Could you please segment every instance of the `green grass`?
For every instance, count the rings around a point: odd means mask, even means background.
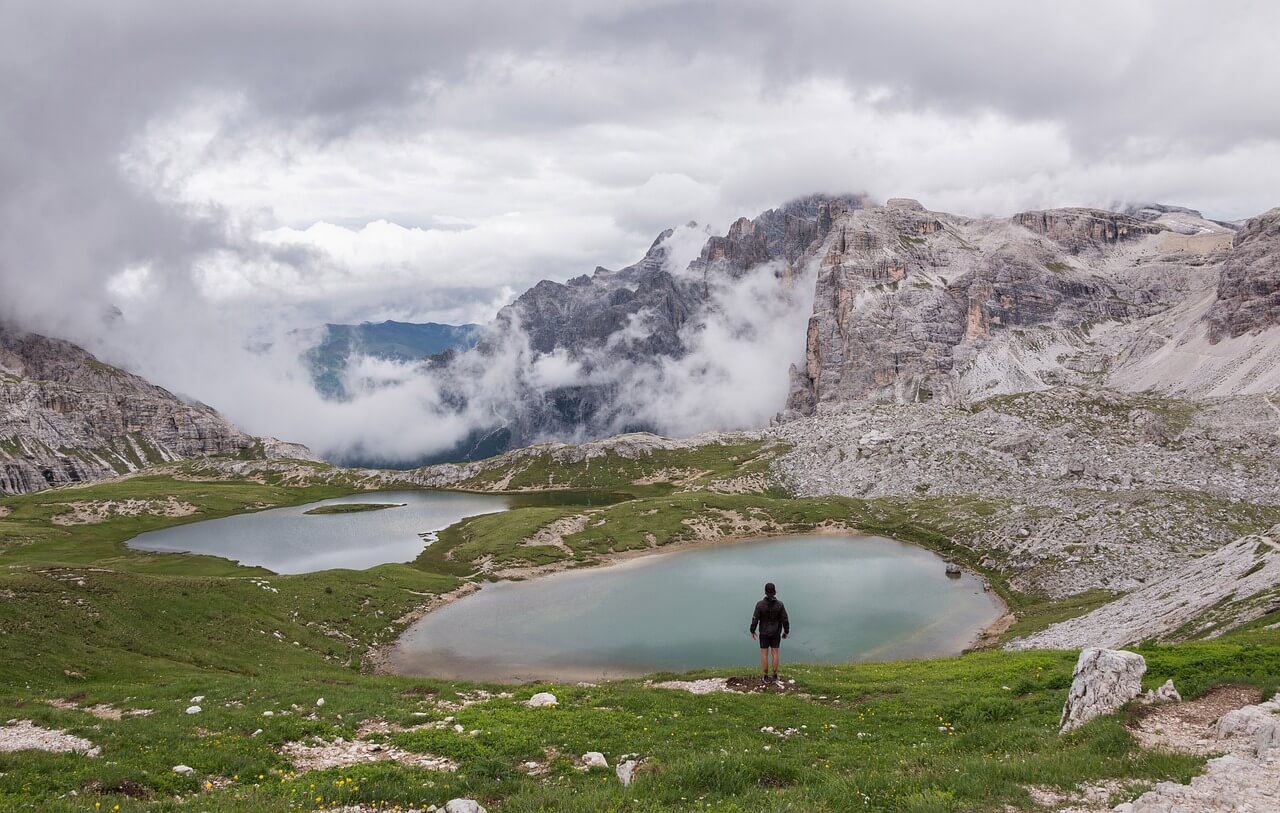
[[[346,504],[333,504],[318,506],[303,513],[308,515],[343,514],[369,512],[399,507],[403,507],[402,503],[350,503]]]
[[[788,448],[784,445],[749,442],[736,444],[715,444],[685,449],[657,450],[651,455],[638,458],[627,458],[612,452],[574,465],[559,464],[549,453],[529,453],[521,457],[496,459],[493,467],[458,485],[462,489],[486,490],[505,482],[505,490],[571,489],[622,492],[637,496],[648,496],[669,493],[677,488],[709,483],[717,479],[767,474],[769,463]]]
[[[599,686],[541,685],[484,688],[515,693],[459,709],[440,705],[477,686],[449,681],[373,675],[362,670],[369,649],[393,640],[423,598],[456,589],[485,559],[502,564],[591,563],[613,552],[688,541],[695,525],[733,526],[735,515],[789,531],[836,523],[924,545],[982,568],[980,555],[957,541],[987,529],[1008,505],[978,498],[791,499],[783,495],[675,491],[672,477],[695,485],[764,469],[770,451],[756,446],[665,457],[659,464],[602,459],[560,472],[521,470],[525,483],[627,491],[634,499],[598,505],[531,505],[469,519],[445,530],[415,563],[282,577],[213,557],[131,551],[123,541],[146,530],[264,507],[297,504],[350,493],[349,483],[224,482],[149,476],[0,500],[12,513],[0,519],[0,718],[27,719],[89,738],[103,749],[99,758],[36,752],[0,753],[0,810],[244,811],[329,809],[340,804],[438,805],[456,796],[478,798],[493,811],[960,811],[1001,811],[1006,804],[1030,808],[1026,784],[1063,787],[1111,778],[1138,784],[1187,779],[1201,769],[1202,758],[1140,750],[1126,734],[1123,715],[1099,720],[1063,737],[1055,729],[1076,654],[990,651],[926,661],[783,667],[802,694],[695,696],[624,680]],[[1226,681],[1273,689],[1280,670],[1279,612],[1215,642],[1140,647],[1149,662],[1148,687],[1172,678],[1188,697]],[[444,727],[384,735],[396,747],[450,757],[460,765],[455,774],[381,763],[294,776],[278,746],[314,736],[352,738],[360,722],[374,718],[410,725],[456,718]],[[55,525],[71,502],[170,499],[199,509],[189,517],[109,515],[101,524]],[[1024,632],[1089,609],[1107,598],[1097,592],[1056,604],[1012,591],[998,571],[988,570],[992,585],[1021,613]],[[579,772],[572,761],[588,750],[644,755],[647,765],[634,787],[623,789],[609,771]],[[564,538],[570,551],[519,544],[549,522],[591,511],[584,525]],[[47,705],[53,699],[154,711],[150,716],[108,720]],[[529,709],[520,702],[543,688],[561,698],[557,709]],[[546,775],[531,778],[519,767],[530,759],[546,764]],[[749,650],[741,668],[694,674],[750,674]],[[766,725],[800,732],[784,739],[760,730]],[[205,695],[199,715],[183,713],[195,695]],[[181,762],[197,769],[190,777],[171,772]]]

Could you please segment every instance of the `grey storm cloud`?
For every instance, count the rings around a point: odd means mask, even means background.
[[[292,329],[323,321],[374,318],[484,319],[529,283],[635,261],[659,229],[693,219],[716,226],[810,192],[920,196],[926,205],[979,214],[1045,206],[1153,199],[1199,207],[1215,218],[1242,218],[1280,203],[1280,108],[1266,94],[1280,79],[1279,6],[1270,3],[1116,2],[711,2],[337,2],[330,0],[163,3],[11,0],[0,7],[0,317],[77,340],[166,384],[222,406],[254,430],[288,434],[295,407],[259,417],[239,347],[276,343]],[[125,316],[104,325],[113,306]]]

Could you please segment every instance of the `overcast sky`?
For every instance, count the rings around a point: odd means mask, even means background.
[[[218,330],[359,319],[482,320],[531,283],[634,262],[660,229],[692,219],[718,227],[799,195],[819,191],[917,197],[929,207],[976,215],[1052,206],[1151,200],[1192,206],[1234,220],[1280,204],[1279,5],[1273,3],[1133,2],[640,2],[636,0],[545,2],[181,2],[6,0],[0,20],[0,314],[86,342],[108,304],[132,320],[206,340]],[[113,353],[148,355],[134,334]]]

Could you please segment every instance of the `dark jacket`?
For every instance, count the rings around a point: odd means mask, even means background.
[[[776,635],[781,632],[789,635],[789,620],[784,604],[773,596],[768,596],[756,603],[749,631],[755,634],[758,625],[760,634],[766,636]]]

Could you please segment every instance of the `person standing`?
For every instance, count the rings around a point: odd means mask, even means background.
[[[761,658],[762,678],[763,683],[778,682],[780,640],[789,636],[789,620],[785,606],[776,596],[776,586],[770,582],[765,585],[765,596],[755,606],[750,626],[749,632],[753,640],[757,640],[757,628],[759,632],[759,640]],[[770,655],[772,656],[772,677],[768,671]]]

